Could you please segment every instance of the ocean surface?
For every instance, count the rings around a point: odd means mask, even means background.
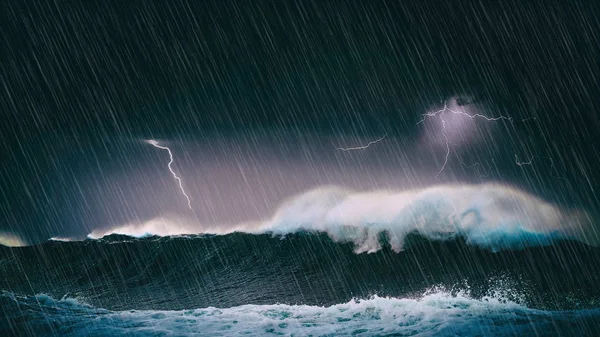
[[[393,249],[384,233],[378,238],[380,249],[370,253],[356,251],[356,243],[334,240],[327,233],[300,231],[284,235],[235,233],[223,235],[150,236],[141,238],[113,234],[102,238],[70,242],[50,241],[34,246],[14,248],[0,247],[0,336],[238,336],[520,336],[598,336],[600,332],[600,248],[569,239],[544,240],[498,249],[473,244],[459,236],[445,239],[434,239],[414,233],[406,236],[402,250]]]

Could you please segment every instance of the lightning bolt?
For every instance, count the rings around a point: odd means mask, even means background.
[[[532,156],[528,161],[522,162],[524,161],[519,161],[517,154],[516,153],[514,157],[515,159],[515,163],[519,166],[521,167],[526,166],[532,166],[534,159],[545,159],[549,161],[550,161],[550,169],[556,172],[557,172],[557,170],[554,164],[554,160],[550,157],[542,156],[536,156],[538,155]],[[550,176],[567,181],[568,180],[564,178],[557,175],[552,175],[552,172]]]
[[[169,153],[170,160],[168,164],[168,168],[175,180],[177,180],[179,188],[187,200],[188,206],[191,210],[192,209],[191,205],[191,201],[189,197],[185,191],[183,187],[182,181],[181,179],[172,168],[172,165],[174,161],[173,155],[169,147],[159,145],[159,143],[155,140],[147,140],[146,142],[155,147],[159,149],[165,150]]]
[[[457,156],[461,164],[467,169],[469,169],[474,168],[479,178],[485,178],[489,177],[489,173],[484,173],[486,172],[481,169],[482,167],[482,165],[478,162],[473,163],[475,164],[468,165],[464,162],[460,156]]]
[[[380,138],[370,142],[366,145],[361,146],[344,148],[342,147],[336,147],[337,150],[346,151],[361,150],[366,149],[372,145],[377,143],[380,142],[386,138],[387,134],[384,135],[384,136]]]
[[[531,157],[529,161],[525,162],[523,162],[519,161],[517,154],[515,154],[515,163],[519,166],[532,165],[532,162],[535,157],[536,159],[536,156]]]
[[[445,132],[446,126],[446,122],[444,119],[444,115],[448,112],[453,114],[462,115],[467,117],[471,119],[481,118],[487,121],[492,121],[507,120],[512,123],[512,118],[504,116],[494,117],[490,117],[480,114],[475,114],[471,115],[463,111],[455,110],[448,108],[446,101],[444,104],[444,108],[434,112],[430,112],[422,115],[424,117],[416,124],[424,123],[428,117],[434,117],[439,116],[442,123],[442,127],[440,131],[445,141],[446,148],[446,152],[444,162],[440,170],[436,175],[436,179],[440,175],[447,165],[450,152],[450,142]]]

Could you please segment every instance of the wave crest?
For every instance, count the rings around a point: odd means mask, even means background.
[[[354,192],[337,188],[324,188],[311,191],[290,200],[283,205],[263,230],[279,234],[285,234],[302,230],[326,232],[333,240],[355,243],[357,252],[374,252],[381,249],[381,237],[384,233],[395,251],[402,251],[406,235],[416,232],[430,239],[449,239],[461,235],[469,243],[495,250],[510,248],[521,248],[526,246],[551,244],[555,239],[576,239],[590,244],[597,242],[597,232],[590,231],[591,219],[582,211],[565,211],[529,194],[502,185],[488,184],[486,185],[438,186],[417,190],[395,191]]]
[[[446,185],[403,191],[386,190],[365,192],[359,192],[337,187],[324,187],[315,189],[294,197],[283,203],[269,220],[255,223],[243,224],[233,227],[205,229],[187,221],[171,221],[165,218],[152,220],[142,224],[127,225],[106,231],[94,231],[89,237],[96,238],[111,234],[124,234],[133,236],[156,235],[160,236],[204,233],[209,234],[225,234],[237,231],[255,234],[269,233],[284,235],[301,231],[325,232],[335,241],[355,243],[357,253],[378,251],[382,246],[383,236],[395,251],[402,251],[407,235],[415,232],[430,239],[439,240],[451,239],[459,236],[465,238],[468,243],[495,250],[508,249],[519,249],[530,246],[548,245],[557,240],[570,239],[598,246],[599,232],[592,225],[592,220],[588,214],[579,210],[564,210],[541,199],[514,188],[497,184],[477,185]]]
[[[26,246],[27,244],[24,240],[17,236],[13,234],[9,233],[4,233],[0,232],[0,246],[15,247],[17,247]]]

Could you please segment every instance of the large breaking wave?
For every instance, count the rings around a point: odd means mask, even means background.
[[[133,224],[92,232],[88,237],[97,238],[110,234],[122,234],[134,236],[155,235],[163,236],[184,234],[205,233],[223,234],[237,231],[256,234],[265,233],[284,235],[301,231],[325,232],[337,242],[353,242],[356,252],[374,252],[381,249],[382,241],[388,242],[394,251],[402,251],[407,235],[415,232],[430,239],[441,240],[463,237],[469,243],[494,250],[511,249],[550,244],[561,239],[577,240],[592,245],[598,245],[599,233],[592,223],[591,217],[583,211],[563,209],[534,196],[510,187],[497,184],[478,185],[447,185],[402,191],[385,190],[366,192],[358,192],[336,187],[323,187],[301,194],[283,203],[269,220],[227,227],[206,228],[182,219],[175,220],[166,218],[155,219],[145,223]]]
[[[564,209],[516,189],[499,185],[447,185],[407,191],[357,192],[334,187],[318,188],[285,201],[269,220],[225,228],[203,228],[187,220],[161,219],[93,232],[88,240],[76,241],[61,237],[32,247],[0,247],[0,315],[0,335],[50,336],[169,335],[229,336],[234,335],[410,335],[414,336],[507,335],[596,335],[600,328],[600,272],[600,244],[591,217],[583,211]]]

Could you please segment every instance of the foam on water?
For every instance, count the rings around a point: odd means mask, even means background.
[[[0,232],[0,246],[17,247],[26,246],[27,244],[24,240],[17,236],[17,235],[9,233],[4,233]]]
[[[93,232],[89,237],[96,238],[111,234],[124,234],[133,236],[154,235],[174,235],[200,233],[226,234],[235,231],[251,233],[270,233],[281,235],[303,231],[326,232],[334,241],[355,243],[356,252],[374,252],[381,249],[381,238],[384,234],[395,251],[404,249],[404,241],[408,234],[416,232],[430,239],[439,240],[451,239],[459,236],[465,238],[468,243],[495,250],[508,249],[519,249],[525,247],[551,244],[557,240],[570,239],[598,246],[600,234],[589,215],[580,210],[565,210],[536,197],[513,188],[497,184],[477,185],[444,185],[412,190],[358,192],[336,187],[325,187],[316,189],[292,198],[282,204],[270,219],[259,223],[243,224],[233,227],[199,228],[181,219],[173,223],[165,218],[156,219],[140,224],[131,224],[107,230]]]
[[[229,308],[211,308],[177,311],[113,311],[97,309],[72,299],[55,300],[45,295],[26,297],[3,293],[2,299],[5,315],[0,332],[11,334],[17,332],[28,331],[36,335],[84,336],[104,336],[125,334],[135,336],[159,335],[198,336],[266,335],[301,336],[316,335],[338,336],[353,335],[366,336],[396,334],[406,336],[421,336],[490,335],[501,336],[524,335],[584,335],[600,328],[600,309],[556,312],[531,309],[512,301],[495,296],[473,299],[464,293],[452,294],[442,291],[434,291],[416,299],[406,299],[374,297],[326,307],[299,305],[246,305]],[[16,307],[9,311],[9,306]]]

